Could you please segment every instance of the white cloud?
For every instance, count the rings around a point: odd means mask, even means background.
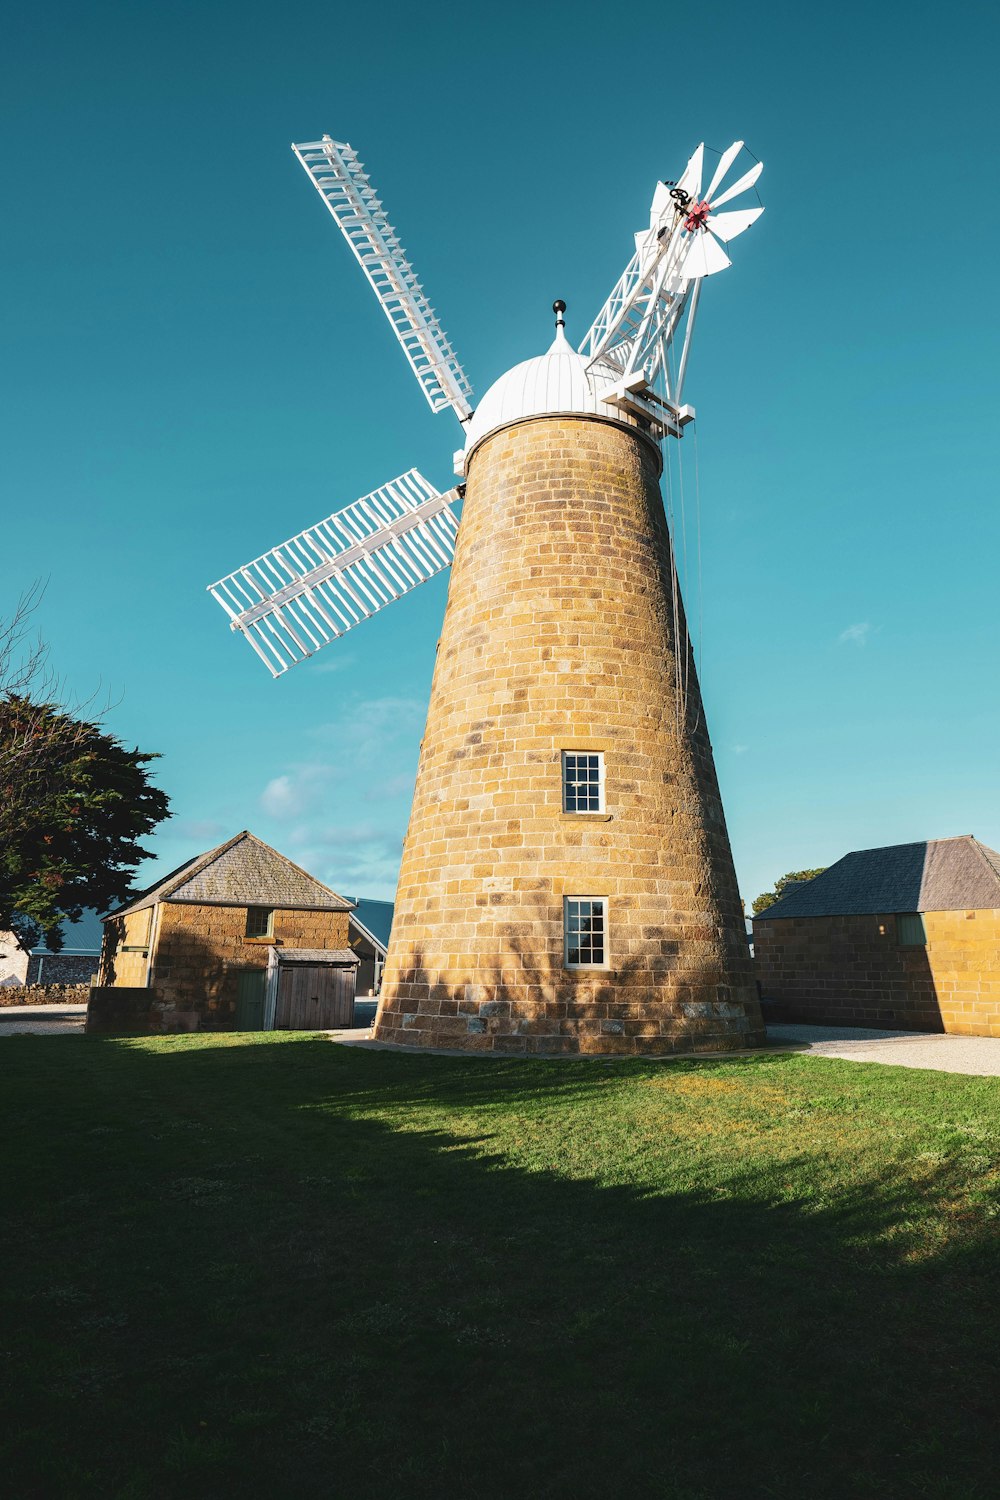
[[[170,831],[186,839],[200,840],[220,839],[227,831],[226,826],[218,821],[209,819],[182,819],[173,824]]]
[[[345,652],[336,650],[328,655],[323,655],[313,659],[310,665],[313,672],[327,674],[344,670],[354,663],[355,657]]]
[[[408,799],[412,799],[415,777],[415,771],[405,771],[367,784],[363,792],[365,802],[380,802],[397,798],[405,795]]]
[[[322,806],[329,785],[336,777],[336,768],[324,763],[294,765],[287,773],[271,778],[260,797],[260,805],[264,812],[277,819],[297,817]]]
[[[737,743],[732,746],[733,753],[738,756],[743,755],[749,749],[748,745],[741,743]]]
[[[870,622],[862,622],[850,626],[841,632],[838,638],[840,643],[852,642],[859,646],[865,646],[871,627]]]
[[[338,717],[309,731],[304,760],[278,764],[258,799],[263,812],[273,820],[272,841],[305,869],[344,894],[391,898],[395,887],[426,709],[423,700],[400,696],[352,700],[348,694],[336,704]]]
[[[260,799],[263,810],[272,816],[280,817],[297,811],[297,795],[290,776],[284,775],[272,779],[265,788]]]
[[[349,749],[354,759],[384,753],[386,747],[403,737],[411,738],[415,752],[427,705],[421,701],[402,697],[385,697],[344,703],[342,715],[338,720],[319,726],[313,733],[323,742],[332,742],[344,749]]]
[[[291,831],[288,841],[288,852],[301,865],[341,894],[392,899],[396,885],[402,848],[402,833],[386,831],[368,823],[355,826],[316,828],[304,824]]]

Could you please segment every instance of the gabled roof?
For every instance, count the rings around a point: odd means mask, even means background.
[[[165,901],[228,906],[261,906],[274,908],[343,911],[352,909],[352,903],[334,892],[248,831],[243,831],[225,843],[189,861],[173,871],[130,903],[108,915],[118,916]]]
[[[394,912],[394,903],[367,898],[357,898],[351,916],[351,924],[360,928],[372,942],[384,955],[387,951]]]
[[[756,918],[754,922],[787,918],[989,909],[1000,909],[1000,855],[970,835],[851,852],[821,874],[796,886]]]
[[[63,945],[60,954],[64,956],[100,954],[103,936],[102,921],[97,910],[87,908],[82,912],[80,918],[73,920],[66,918],[60,924]],[[38,944],[31,949],[32,955],[47,955],[53,952],[43,934]]]
[[[78,919],[64,918],[59,925],[64,945],[59,951],[59,957],[85,956],[98,957],[101,953],[103,937],[102,919],[97,909],[85,908]],[[49,956],[55,954],[55,950],[50,947],[46,935],[42,933],[38,942],[28,950],[21,949],[17,935],[12,931],[0,931],[0,943],[14,952],[28,952],[32,956]]]

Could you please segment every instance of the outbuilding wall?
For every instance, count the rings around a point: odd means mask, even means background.
[[[147,907],[121,916],[109,918],[105,923],[104,940],[98,985],[134,988],[146,987],[153,907]]]
[[[754,922],[755,963],[767,1019],[777,1021],[866,1026],[975,1035],[1000,1035],[1000,910],[924,912],[926,946],[900,945],[894,914],[776,919]]]
[[[200,1029],[227,1029],[235,1020],[240,971],[267,968],[269,948],[275,945],[311,949],[342,949],[348,946],[348,913],[322,910],[274,910],[273,937],[255,938],[246,937],[247,907],[164,902],[156,906],[152,934],[152,969],[148,982],[156,989],[161,1007]],[[122,952],[120,939],[116,950],[113,936],[107,942],[102,980],[105,985],[130,986],[145,983],[145,959],[142,963],[142,977],[137,977],[133,955]],[[118,920],[127,943],[133,917],[145,915],[139,912]]]

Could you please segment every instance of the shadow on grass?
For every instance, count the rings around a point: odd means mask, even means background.
[[[356,1051],[313,1039],[126,1042],[23,1037],[5,1042],[4,1140],[9,1256],[4,1275],[7,1491],[18,1496],[429,1496],[491,1497],[648,1496],[985,1496],[994,1494],[996,1244],[985,1228],[964,1235],[961,1247],[910,1263],[917,1203],[913,1181],[888,1175],[843,1186],[829,1205],[779,1197],[773,1176],[735,1155],[697,1181],[671,1157],[676,1141],[614,1175],[630,1117],[623,1089],[739,1077],[773,1083],[801,1064],[789,1056],[687,1064],[495,1062]],[[589,1172],[559,1158],[579,1130],[595,1137]],[[782,1170],[806,1184],[817,1163],[804,1154]],[[942,1175],[922,1178],[922,1191],[948,1195]]]

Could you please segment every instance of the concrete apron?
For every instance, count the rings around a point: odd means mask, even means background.
[[[799,1025],[772,1025],[767,1028],[768,1047],[743,1051],[673,1053],[643,1056],[642,1062],[666,1062],[683,1060],[728,1061],[780,1051],[792,1051],[814,1056],[974,1075],[1000,1077],[1000,1038],[959,1037],[949,1035],[882,1031],[859,1028],[836,1028]],[[324,1032],[327,1039],[348,1046],[413,1054],[506,1059],[516,1054],[470,1053],[463,1049],[422,1047],[377,1041],[366,1031],[356,1029]],[[598,1054],[579,1054],[568,1060],[618,1063],[623,1058]],[[538,1061],[567,1060],[565,1054],[533,1054]]]
[[[803,1052],[810,1056],[835,1058],[856,1062],[876,1062],[888,1065],[989,1077],[1000,1077],[1000,1037],[980,1037],[878,1030],[866,1028],[830,1027],[790,1024],[772,1024],[767,1027],[768,1040],[774,1045]]]

